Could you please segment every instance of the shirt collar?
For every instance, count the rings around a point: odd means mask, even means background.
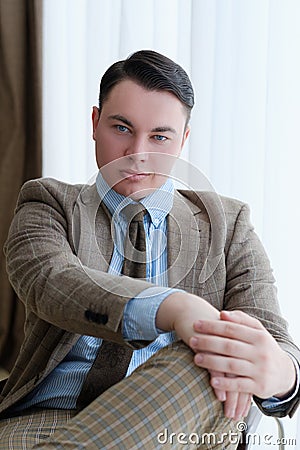
[[[147,210],[155,227],[157,227],[166,217],[169,213],[173,205],[174,189],[174,185],[172,179],[167,179],[167,181],[159,188],[149,195],[140,200],[140,202]],[[96,185],[99,196],[114,217],[118,216],[119,212],[128,204],[133,203],[138,203],[129,197],[126,197],[118,193],[110,187],[104,179],[100,171],[99,170],[96,180]]]

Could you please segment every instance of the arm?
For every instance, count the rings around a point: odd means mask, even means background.
[[[241,209],[234,224],[232,236],[226,255],[226,263],[227,275],[225,296],[223,309],[227,311],[239,310],[257,319],[272,336],[283,350],[292,354],[296,360],[300,361],[300,352],[288,332],[288,326],[286,321],[282,316],[277,297],[277,290],[275,285],[275,281],[268,257],[259,239],[255,233],[249,219],[249,209],[245,204]]]
[[[257,355],[260,349],[267,354],[272,355],[271,359],[279,364],[272,376],[271,395],[287,393],[295,381],[295,370],[288,353],[292,354],[299,362],[299,351],[292,341],[287,331],[287,325],[280,313],[276,295],[273,276],[267,256],[249,221],[249,212],[245,205],[241,210],[233,227],[232,237],[229,243],[226,255],[227,259],[227,280],[224,309],[231,310],[240,310],[244,312],[243,317],[248,317],[248,322],[242,325],[252,328],[252,317],[257,318],[261,327],[260,334],[265,331],[263,344],[258,338],[255,345]],[[224,379],[219,386],[222,390],[226,386],[235,384],[236,392],[240,392],[237,388],[238,379]],[[293,396],[293,402],[286,405],[284,414],[292,414],[296,401]],[[263,401],[256,397],[255,399],[265,414],[269,414],[271,412],[263,408]],[[253,385],[249,393],[254,394],[258,392],[258,387]],[[286,386],[277,384],[280,378],[285,377]],[[267,362],[266,372],[271,369],[270,358]],[[262,384],[266,381],[262,374],[258,374]],[[269,396],[270,392],[264,391],[264,396]],[[258,362],[253,360],[254,364],[258,368]],[[224,346],[228,345],[228,341],[224,340]],[[217,323],[226,328],[226,324]],[[240,340],[237,334],[234,339]],[[214,369],[220,366],[209,366]],[[236,374],[232,370],[228,373]],[[226,317],[225,312],[221,318]],[[202,344],[197,348],[200,350]],[[197,332],[201,331],[196,327]],[[203,364],[198,360],[199,365]],[[216,335],[220,334],[216,330]]]
[[[273,359],[277,361],[286,362],[287,373],[285,378],[286,386],[281,385],[282,392],[288,391],[295,380],[295,371],[290,359],[286,359],[287,351],[293,354],[296,358],[299,354],[297,347],[293,343],[287,332],[286,322],[281,317],[277,301],[274,280],[267,256],[249,221],[249,209],[244,205],[240,210],[235,222],[229,225],[229,241],[226,248],[227,279],[224,304],[225,309],[231,310],[242,309],[247,315],[256,317],[264,326],[268,337],[266,346],[269,348],[275,342],[271,350],[277,351]],[[239,391],[235,384],[235,388],[227,391],[227,398],[225,404],[225,409],[230,417],[240,417],[248,408],[252,394],[256,391],[253,387],[248,391]],[[189,344],[195,352],[204,352],[207,359],[209,351],[218,354],[218,350],[212,347],[202,348],[203,342],[199,340],[198,347],[189,340]],[[237,374],[227,369],[228,379],[221,378],[225,384],[215,387],[215,391],[224,391],[224,387],[231,383],[232,387],[237,380],[228,378]],[[207,367],[213,375],[212,379],[216,379],[216,372],[225,373],[220,366],[214,365],[208,367],[198,361],[198,366]],[[235,404],[239,402],[237,416],[235,412]],[[205,320],[205,316],[201,316],[201,310],[198,317],[194,317],[198,318]],[[197,333],[203,334],[203,330],[196,329]],[[219,326],[224,325],[219,322],[212,322]],[[285,413],[290,413],[291,409],[287,407]],[[273,394],[277,388],[273,383]],[[279,377],[284,373],[277,370]],[[217,338],[214,336],[213,344]],[[169,314],[167,309],[165,315]],[[274,380],[276,384],[276,374]]]
[[[62,329],[81,334],[88,334],[122,343],[124,342],[121,330],[124,308],[129,299],[137,295],[151,284],[138,280],[133,280],[124,276],[120,284],[120,278],[82,264],[76,255],[72,243],[72,208],[80,190],[60,183],[42,180],[37,180],[25,184],[21,191],[17,208],[9,233],[5,248],[9,278],[21,301],[26,305],[27,315],[32,318],[37,317]]]

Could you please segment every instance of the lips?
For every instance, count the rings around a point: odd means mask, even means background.
[[[123,179],[129,179],[132,181],[139,181],[144,179],[150,175],[150,173],[134,171],[132,170],[122,170],[121,173]]]

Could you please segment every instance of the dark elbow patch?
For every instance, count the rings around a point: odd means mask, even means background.
[[[97,313],[91,310],[86,310],[85,313],[85,318],[90,322],[96,323],[98,324],[105,325],[108,321],[108,315],[106,314]]]

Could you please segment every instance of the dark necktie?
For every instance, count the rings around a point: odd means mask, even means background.
[[[128,226],[124,246],[124,260],[122,274],[128,276],[135,278],[146,278],[146,242],[144,225],[143,221],[146,211],[142,204],[129,204],[123,210],[127,220]]]
[[[93,364],[83,384],[81,391],[77,400],[77,408],[81,410],[95,399],[111,386],[119,382],[125,377],[133,352],[131,348],[112,342],[104,340],[101,345]],[[123,211],[126,217],[128,225],[124,246],[124,260],[122,274],[128,276],[136,278],[146,278],[146,248],[145,233],[143,219],[146,211],[141,204],[130,204],[125,207]]]

